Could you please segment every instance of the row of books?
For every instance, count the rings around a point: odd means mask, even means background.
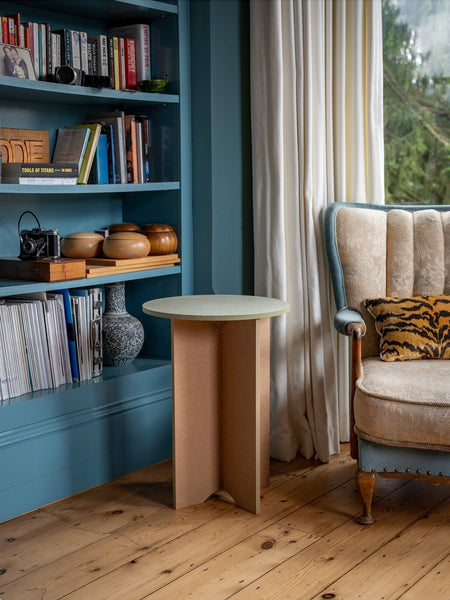
[[[64,289],[53,292],[44,292],[4,298],[0,300],[0,400],[4,401],[30,392],[57,387],[77,381],[85,381],[102,374],[102,339],[101,335],[102,313],[102,288],[92,288],[68,290]]]
[[[109,29],[107,33],[89,35],[85,32],[67,28],[54,30],[50,23],[22,22],[20,13],[1,16],[0,42],[30,49],[36,78],[46,80],[54,81],[56,69],[62,65],[68,65],[90,76],[108,77],[109,86],[116,90],[135,89],[138,80],[151,80],[150,36],[149,24],[131,24]]]
[[[144,115],[129,115],[122,111],[105,113],[87,115],[81,124],[67,126],[58,130],[51,163],[41,164],[4,162],[2,169],[1,182],[13,184],[66,184],[88,184],[145,183],[156,180],[155,164],[152,149],[155,142],[159,144],[161,157],[169,154],[167,134],[164,138],[164,143],[160,139],[165,129],[160,127],[153,132],[151,117]],[[168,173],[159,172],[158,176],[167,180],[171,179]],[[167,162],[160,158],[159,163],[163,165]]]

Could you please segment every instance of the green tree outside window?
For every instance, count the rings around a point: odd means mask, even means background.
[[[450,204],[450,37],[448,33],[450,21],[450,0],[383,0],[384,99],[385,162],[386,204]]]

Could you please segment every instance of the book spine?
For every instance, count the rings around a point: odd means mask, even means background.
[[[1,17],[2,33],[2,39],[3,43],[9,43],[9,38],[8,21],[7,17],[3,16]]]
[[[135,40],[130,38],[125,38],[125,60],[126,82],[126,89],[136,89],[136,59],[135,44]]]
[[[29,48],[33,59],[33,45],[32,30],[31,23],[27,23],[24,27],[24,47]]]
[[[80,39],[80,44],[81,64],[81,68],[85,74],[89,74],[88,53],[88,46],[87,33],[83,31],[79,31]]]
[[[76,69],[81,69],[81,61],[80,40],[80,36],[78,31],[74,30],[70,30],[71,45],[72,57],[72,67]]]
[[[98,72],[98,44],[96,39],[91,39],[92,61],[92,75],[96,77],[99,73]]]
[[[120,81],[120,89],[122,90],[126,89],[126,85],[125,54],[125,45],[124,38],[119,38],[119,59]]]
[[[47,72],[47,54],[46,31],[46,25],[43,23],[38,24],[39,38],[39,79],[45,79]]]
[[[114,71],[114,89],[120,90],[120,78],[119,55],[119,42],[118,37],[115,36],[112,38],[113,42],[113,49]]]
[[[112,37],[107,37],[108,45],[108,64],[110,80],[110,87],[115,90],[115,79],[114,56],[114,42]]]
[[[61,66],[61,35],[58,33],[52,33],[52,46],[53,68],[53,75],[57,68]]]
[[[56,176],[61,177],[73,177],[78,175],[78,169],[77,165],[69,163],[66,164],[62,163],[57,164],[51,163],[10,163],[3,166],[3,173],[5,177],[20,176],[33,177],[52,177]]]
[[[107,125],[108,147],[108,164],[109,184],[115,184],[119,182],[118,169],[118,165],[116,164],[115,145],[114,134],[113,129],[113,125]]]
[[[87,52],[88,68],[87,72],[89,75],[93,75],[93,70],[92,59],[93,61],[92,52],[92,42],[89,40],[87,40]]]
[[[54,72],[53,63],[52,43],[51,32],[51,24],[45,24],[46,34],[46,71],[45,76],[47,80],[52,81]]]
[[[20,24],[19,31],[19,46],[23,47],[27,47],[25,43],[25,26],[22,24]]]
[[[38,25],[35,21],[30,24],[32,25],[33,53],[33,61],[35,74],[37,79],[39,76],[39,42]]]
[[[93,164],[92,169],[92,183],[97,184],[108,184],[109,182],[108,148],[108,135],[105,133],[101,133],[98,142]]]
[[[97,287],[88,289],[90,317],[89,327],[90,329],[89,333],[91,349],[91,377],[99,376],[102,372],[103,368],[103,362],[102,357],[103,353],[102,342],[102,288]]]
[[[7,16],[8,28],[8,36],[9,44],[13,45],[17,45],[16,35],[15,30],[16,26],[15,23],[15,19],[13,16],[9,16],[8,18]]]
[[[108,49],[107,36],[103,34],[99,34],[96,38],[97,38],[97,65],[98,75],[103,76],[109,76],[108,59]]]
[[[4,184],[11,184],[34,185],[76,185],[78,182],[78,177],[73,177],[69,178],[65,177],[25,177],[13,178],[9,178],[5,177],[2,182]]]

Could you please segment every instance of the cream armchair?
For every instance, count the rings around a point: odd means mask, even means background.
[[[450,239],[450,206],[428,207],[403,207],[342,203],[334,203],[326,209],[324,219],[326,243],[337,311],[334,324],[339,332],[352,338],[352,363],[351,408],[352,428],[351,449],[352,457],[358,460],[356,480],[363,504],[363,513],[359,519],[362,524],[372,524],[371,504],[376,476],[420,479],[435,484],[450,483]]]

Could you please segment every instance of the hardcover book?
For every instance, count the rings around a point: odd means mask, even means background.
[[[87,184],[91,170],[102,126],[98,123],[93,124],[77,125],[70,126],[66,126],[67,129],[76,129],[81,130],[87,128],[90,132],[79,174],[78,179],[78,184]]]
[[[78,175],[78,167],[76,164],[28,163],[8,163],[3,165],[2,176],[2,183],[7,184],[15,184],[46,185],[53,184],[72,185],[77,183]]]
[[[58,133],[53,155],[52,162],[57,164],[66,163],[73,163],[77,164],[79,169],[81,170],[83,160],[86,148],[90,135],[90,130],[87,126],[79,128],[62,128],[58,129]]]

